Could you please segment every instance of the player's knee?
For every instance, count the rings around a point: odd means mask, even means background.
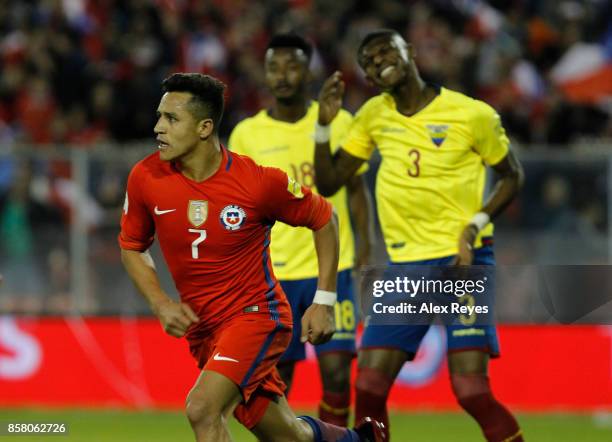
[[[462,408],[468,410],[473,406],[474,398],[478,398],[481,400],[492,396],[488,377],[486,375],[482,374],[460,375],[452,374],[450,375],[452,389],[457,401]]]
[[[186,414],[189,421],[193,426],[205,427],[215,425],[223,421],[223,411],[221,407],[210,398],[191,392],[188,396],[186,402]]]
[[[337,364],[338,365],[328,364],[321,367],[323,388],[327,391],[341,392],[350,390],[350,364],[345,365]]]
[[[367,397],[387,397],[393,383],[393,379],[383,372],[379,370],[367,367],[360,367],[358,370],[355,386],[356,392],[358,396]]]

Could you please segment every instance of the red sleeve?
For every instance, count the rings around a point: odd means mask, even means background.
[[[316,231],[321,228],[330,220],[332,213],[332,205],[322,197],[314,193],[308,188],[301,185],[289,177],[280,169],[268,167],[261,167],[262,176],[262,204],[268,217],[273,221],[277,220],[293,226],[304,226]]]
[[[143,252],[148,249],[153,242],[155,230],[154,223],[150,213],[144,202],[144,197],[141,190],[145,188],[145,177],[143,169],[139,164],[133,168],[129,176],[121,221],[121,231],[118,238],[119,244],[122,249],[139,251]]]

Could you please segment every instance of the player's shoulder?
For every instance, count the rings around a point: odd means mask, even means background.
[[[274,167],[264,166],[258,163],[252,158],[249,156],[232,152],[231,153],[233,159],[232,161],[237,163],[239,169],[254,173],[260,173],[263,171],[270,169],[278,169]]]
[[[258,136],[258,129],[261,129],[264,119],[266,111],[262,110],[256,114],[242,120],[235,126],[230,135],[228,142],[229,149],[236,150],[244,152],[252,142],[254,136]]]
[[[244,133],[245,131],[249,131],[253,128],[260,124],[266,119],[267,115],[266,110],[262,109],[255,114],[247,117],[242,120],[238,123],[237,123],[232,132],[232,136],[236,133]]]
[[[264,166],[257,163],[251,157],[233,152],[228,152],[230,165],[228,169],[233,179],[246,185],[252,193],[257,194],[268,186],[271,182],[282,181],[286,182],[287,178],[286,174],[280,169],[273,167]]]
[[[228,171],[241,179],[260,174],[261,173],[260,166],[249,156],[245,155],[232,151],[228,151],[228,162],[229,164]]]
[[[349,122],[353,119],[353,115],[348,111],[345,109],[340,109],[336,117],[339,121],[344,122]]]
[[[476,118],[480,118],[484,116],[491,116],[496,112],[490,105],[483,101],[469,96],[460,92],[449,89],[443,88],[442,87],[441,92],[445,102],[454,107],[465,115],[470,119]]]
[[[387,108],[394,108],[393,99],[389,94],[385,93],[381,93],[370,98],[359,108],[358,113],[360,115],[375,115],[381,112],[382,109]]]

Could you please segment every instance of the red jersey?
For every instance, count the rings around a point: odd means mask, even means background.
[[[157,152],[134,165],[129,177],[119,240],[121,248],[143,252],[149,248],[156,235],[182,301],[188,303],[200,319],[200,323],[190,329],[188,337],[194,338],[245,311],[269,312],[271,319],[290,318],[290,310],[284,294],[273,273],[269,252],[271,226],[278,220],[294,226],[304,226],[314,230],[321,228],[329,221],[332,211],[331,205],[322,198],[296,183],[279,169],[259,166],[251,158],[231,153],[222,146],[222,162],[214,175],[199,183],[184,176],[174,163],[161,161]]]

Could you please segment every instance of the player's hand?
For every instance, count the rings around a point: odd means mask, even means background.
[[[189,327],[200,320],[187,303],[180,303],[170,299],[157,306],[155,312],[162,325],[165,332],[171,336],[179,338],[183,337],[186,333]]]
[[[342,75],[338,70],[325,80],[325,81],[319,93],[318,102],[319,100],[319,106],[318,123],[321,125],[326,126],[331,123],[341,108],[345,85],[342,79]]]
[[[305,312],[301,320],[302,329],[301,342],[304,343],[308,341],[314,345],[325,343],[331,339],[335,331],[334,307],[320,304],[312,304]]]
[[[473,246],[475,241],[478,234],[478,228],[472,224],[468,224],[464,229],[459,239],[458,249],[458,254],[455,260],[455,265],[471,265],[473,261],[474,254],[473,253]]]

